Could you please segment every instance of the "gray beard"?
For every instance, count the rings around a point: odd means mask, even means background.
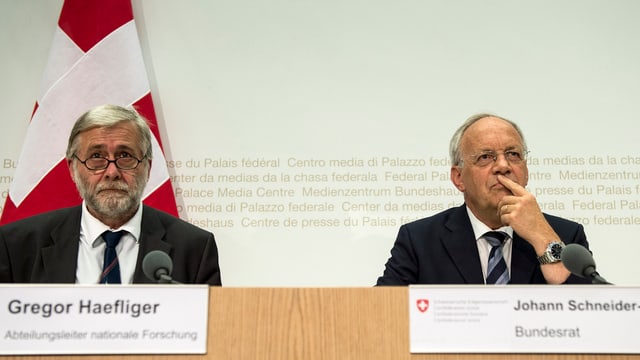
[[[99,219],[127,219],[134,215],[140,203],[143,194],[144,188],[148,180],[148,176],[146,172],[139,177],[137,177],[134,185],[131,189],[122,181],[99,182],[93,190],[82,178],[75,176],[77,188],[81,196],[86,203],[89,209],[91,209]],[[106,196],[99,192],[104,189],[117,189],[126,192],[126,194],[118,194],[115,196]]]

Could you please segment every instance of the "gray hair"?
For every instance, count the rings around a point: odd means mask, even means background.
[[[77,150],[78,144],[78,136],[83,132],[99,127],[104,127],[109,128],[125,122],[129,122],[133,123],[137,130],[140,140],[140,149],[148,159],[152,159],[152,137],[150,128],[146,119],[141,116],[133,107],[129,109],[115,105],[107,104],[94,107],[86,112],[77,119],[70,133],[66,155],[67,160],[71,160]]]
[[[524,136],[518,125],[512,121],[502,117],[488,113],[480,113],[471,116],[459,127],[453,135],[450,141],[449,152],[451,163],[453,165],[459,165],[461,161],[460,144],[462,137],[468,128],[476,122],[484,118],[491,117],[500,119],[510,124],[517,132],[522,140],[523,149],[525,152],[528,150]]]

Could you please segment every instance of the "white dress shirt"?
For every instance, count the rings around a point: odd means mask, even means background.
[[[511,273],[511,264],[513,229],[509,226],[504,226],[495,230],[490,228],[475,217],[475,216],[467,206],[467,211],[475,236],[479,254],[484,278],[486,283],[488,263],[488,259],[490,252],[492,246],[488,243],[484,237],[484,234],[490,231],[502,231],[508,235],[504,242],[502,252],[510,275]]]
[[[120,270],[122,284],[131,284],[133,281],[133,277],[136,265],[139,248],[139,239],[141,231],[142,205],[140,205],[134,216],[126,223],[118,229],[111,229],[89,213],[83,201],[77,266],[76,275],[76,284],[98,284],[102,273],[104,258],[104,253],[106,245],[101,235],[106,230],[116,231],[122,230],[127,231],[122,237],[116,248]]]

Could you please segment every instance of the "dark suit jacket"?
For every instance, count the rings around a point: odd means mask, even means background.
[[[449,209],[430,217],[418,220],[401,226],[396,240],[382,276],[378,278],[377,285],[442,284],[484,284],[484,280],[475,237],[465,205]],[[536,253],[531,245],[514,232],[511,266],[511,284],[545,284]],[[565,219],[545,214],[544,216],[565,244],[577,243],[589,248],[582,225]],[[571,275],[566,283],[589,283],[588,280]]]
[[[53,211],[17,221],[0,227],[0,283],[75,283],[81,221],[81,206],[77,206]],[[154,250],[164,251],[172,258],[173,264],[172,278],[180,283],[221,285],[220,271],[218,261],[218,251],[213,234],[166,213],[144,205],[142,217],[138,257],[133,279],[133,283],[153,283],[144,274],[141,266],[142,260],[147,253]]]

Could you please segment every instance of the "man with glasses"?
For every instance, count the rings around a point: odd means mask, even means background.
[[[149,252],[157,250],[164,252],[172,259],[172,277],[175,282],[221,285],[217,246],[213,234],[173,216],[142,204],[141,199],[150,174],[152,159],[152,136],[148,124],[136,111],[113,105],[102,105],[89,110],[76,121],[70,135],[66,155],[69,171],[84,202],[79,206],[52,211],[14,222],[0,227],[0,282],[25,283],[74,283],[85,284],[108,283],[149,283],[154,281],[145,276],[142,267],[143,260]]]
[[[450,154],[451,162],[450,179],[457,189],[463,193],[464,205],[401,226],[383,274],[377,281],[377,285],[446,284],[537,284],[590,283],[587,279],[571,275],[561,262],[560,254],[565,244],[576,243],[589,248],[582,225],[568,220],[542,213],[534,196],[525,189],[528,181],[528,170],[526,161],[527,147],[523,134],[516,124],[506,119],[491,114],[478,114],[468,119],[454,134],[450,142]]]

